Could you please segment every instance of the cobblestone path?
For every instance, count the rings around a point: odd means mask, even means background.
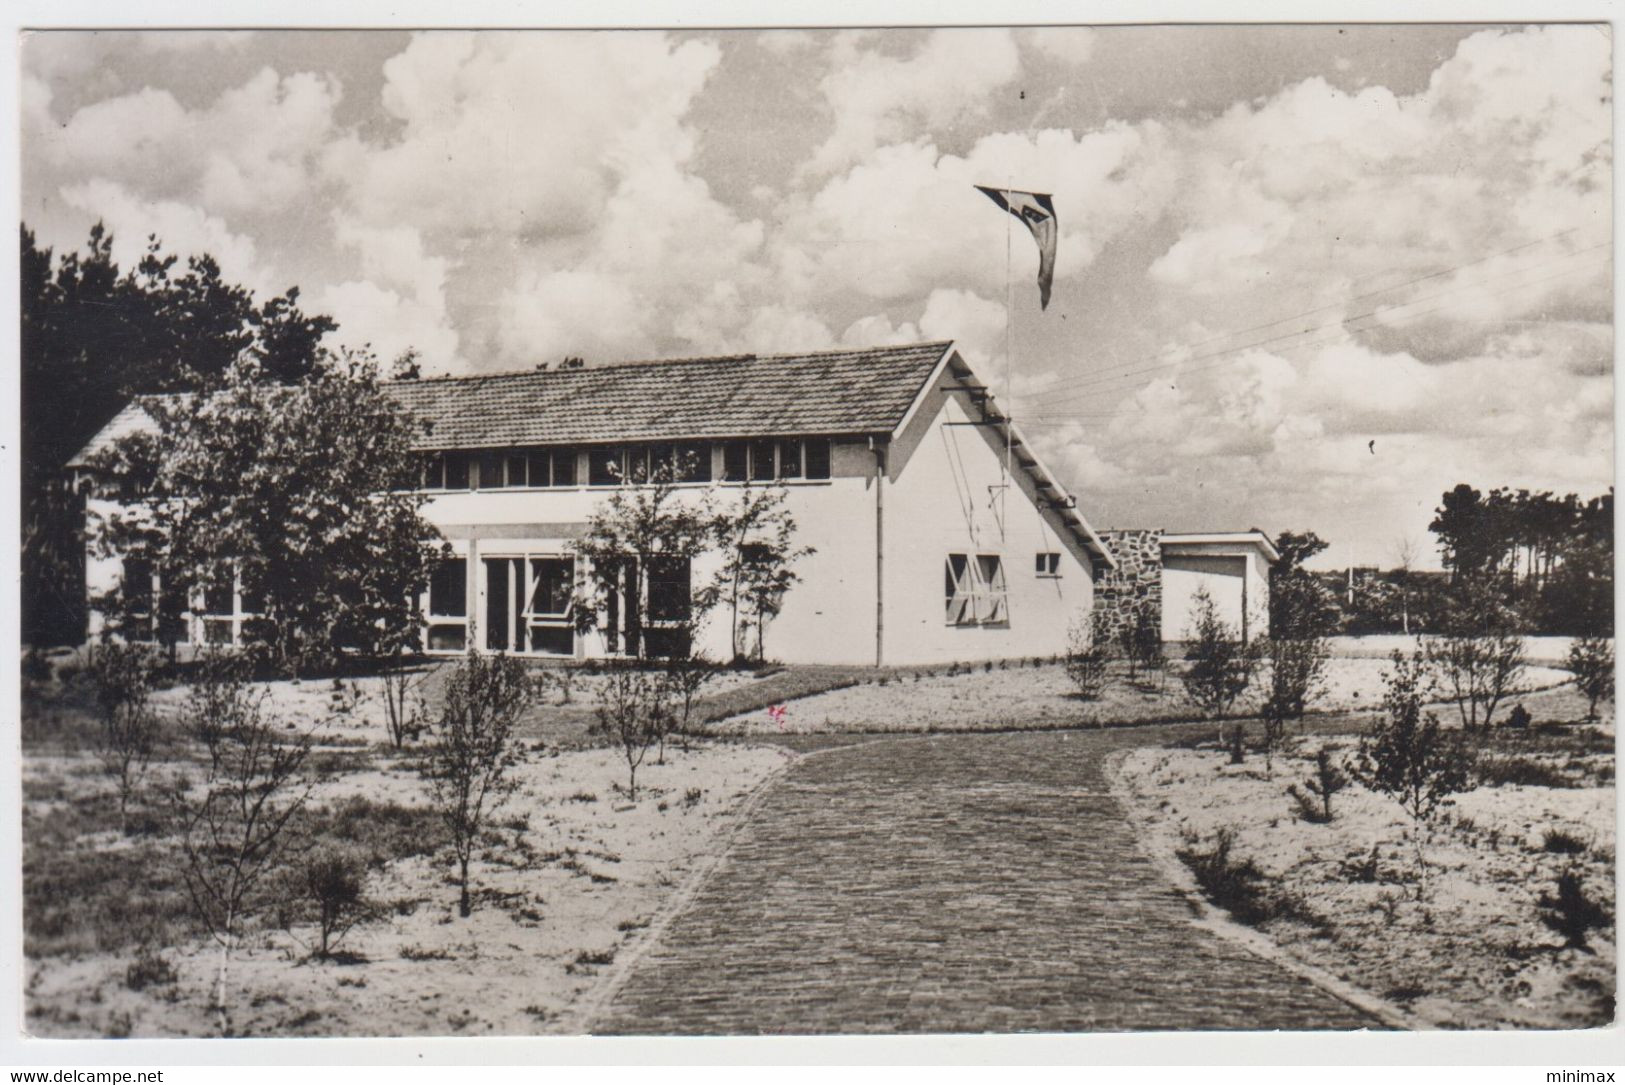
[[[1159,740],[1158,730],[969,735],[883,740],[820,752],[797,765],[765,796],[734,848],[591,1025],[595,1033],[693,1034],[1166,1029],[1338,1029],[1380,1027],[1377,1022],[1302,979],[1190,924],[1190,910],[1142,855],[1107,787],[1102,761],[1115,749]]]

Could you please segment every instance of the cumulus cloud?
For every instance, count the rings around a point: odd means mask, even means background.
[[[1000,29],[941,29],[930,32],[918,49],[903,57],[887,53],[873,34],[851,33],[836,36],[828,71],[820,86],[836,127],[806,165],[811,175],[832,174],[863,160],[881,146],[913,138],[919,133],[940,131],[985,112],[988,95],[1011,82],[1019,73],[1019,55],[1011,32]]]

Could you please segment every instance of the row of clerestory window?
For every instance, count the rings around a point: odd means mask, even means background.
[[[713,443],[703,442],[594,446],[583,449],[565,447],[496,450],[453,450],[428,454],[422,462],[420,488],[437,491],[594,487],[642,484],[657,476],[688,483],[731,482],[826,480],[832,477],[831,442],[826,438],[754,438]]]

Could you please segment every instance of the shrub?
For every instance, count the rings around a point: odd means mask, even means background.
[[[1512,785],[1553,788],[1568,788],[1579,786],[1553,764],[1532,757],[1507,756],[1503,757],[1479,757],[1475,763],[1475,773],[1480,785],[1492,787]]]
[[[1104,690],[1109,660],[1109,629],[1107,615],[1097,608],[1086,620],[1082,614],[1075,617],[1069,629],[1065,668],[1069,678],[1076,687],[1080,697],[1086,700],[1096,700]]]
[[[1323,824],[1333,821],[1332,796],[1349,786],[1349,778],[1339,767],[1333,757],[1334,751],[1330,746],[1323,746],[1316,754],[1316,772],[1303,782],[1304,791],[1300,791],[1295,784],[1287,790],[1297,803],[1300,814],[1307,821]]]
[[[1543,835],[1542,849],[1545,853],[1572,855],[1582,854],[1588,850],[1588,842],[1577,835],[1560,829],[1547,830]]]
[[[302,872],[303,888],[308,902],[314,911],[320,937],[316,955],[321,960],[329,960],[338,942],[370,912],[364,893],[366,863],[353,850],[328,846],[318,849],[305,856]]]
[[[1612,639],[1603,637],[1588,636],[1577,639],[1571,646],[1567,658],[1567,668],[1576,675],[1576,688],[1588,701],[1587,722],[1597,721],[1597,706],[1600,701],[1613,699],[1615,691],[1615,656]]]
[[[1396,799],[1415,821],[1427,820],[1451,795],[1470,789],[1473,751],[1459,736],[1445,733],[1432,713],[1423,714],[1421,707],[1425,683],[1425,665],[1420,652],[1407,659],[1397,650],[1392,654],[1392,668],[1385,676],[1384,715],[1372,736],[1362,741],[1355,774],[1366,787]]]
[[[1206,718],[1218,718],[1226,715],[1250,684],[1260,657],[1257,642],[1245,642],[1220,618],[1216,604],[1205,588],[1199,588],[1193,598],[1193,619],[1186,656],[1189,664],[1182,678],[1188,696]]]
[[[481,829],[487,818],[515,787],[507,774],[520,758],[513,736],[514,725],[532,697],[533,686],[521,661],[500,654],[488,656],[475,652],[456,662],[446,684],[442,709],[420,771],[429,784],[433,801],[449,834],[458,865],[459,914],[466,919],[471,913],[468,870]]]
[[[179,976],[170,961],[149,946],[143,946],[125,972],[125,986],[132,991],[142,991],[150,987],[173,985]]]
[[[121,834],[128,830],[128,806],[150,762],[158,736],[158,720],[149,703],[156,670],[156,660],[150,651],[141,646],[114,643],[101,646],[95,653],[92,663],[102,727],[97,749],[104,771],[118,785]]]
[[[703,687],[715,677],[720,668],[701,653],[687,651],[673,654],[666,662],[665,680],[672,711],[665,717],[668,727],[662,730],[659,739],[660,747],[657,757],[657,763],[664,763],[664,747],[667,729],[674,728],[680,733],[688,734],[694,701]]]
[[[1222,827],[1215,833],[1211,847],[1203,851],[1191,846],[1179,850],[1176,855],[1192,872],[1203,893],[1210,901],[1229,912],[1239,922],[1255,927],[1278,918],[1293,918],[1313,923],[1313,919],[1304,909],[1302,903],[1284,892],[1265,885],[1265,875],[1251,859],[1237,861],[1232,854],[1235,841],[1235,831]]]
[[[1565,939],[1564,946],[1594,953],[1588,943],[1588,933],[1594,929],[1606,929],[1610,926],[1612,918],[1605,906],[1587,895],[1578,868],[1572,867],[1558,874],[1555,894],[1542,894],[1538,901],[1538,915],[1543,924]]]

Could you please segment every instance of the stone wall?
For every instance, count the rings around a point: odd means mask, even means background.
[[[1162,590],[1161,529],[1104,530],[1100,535],[1118,562],[1118,568],[1104,572],[1096,582],[1095,609],[1105,615],[1110,635],[1115,639],[1133,622],[1136,609],[1141,605],[1152,607],[1155,621],[1161,622]]]

